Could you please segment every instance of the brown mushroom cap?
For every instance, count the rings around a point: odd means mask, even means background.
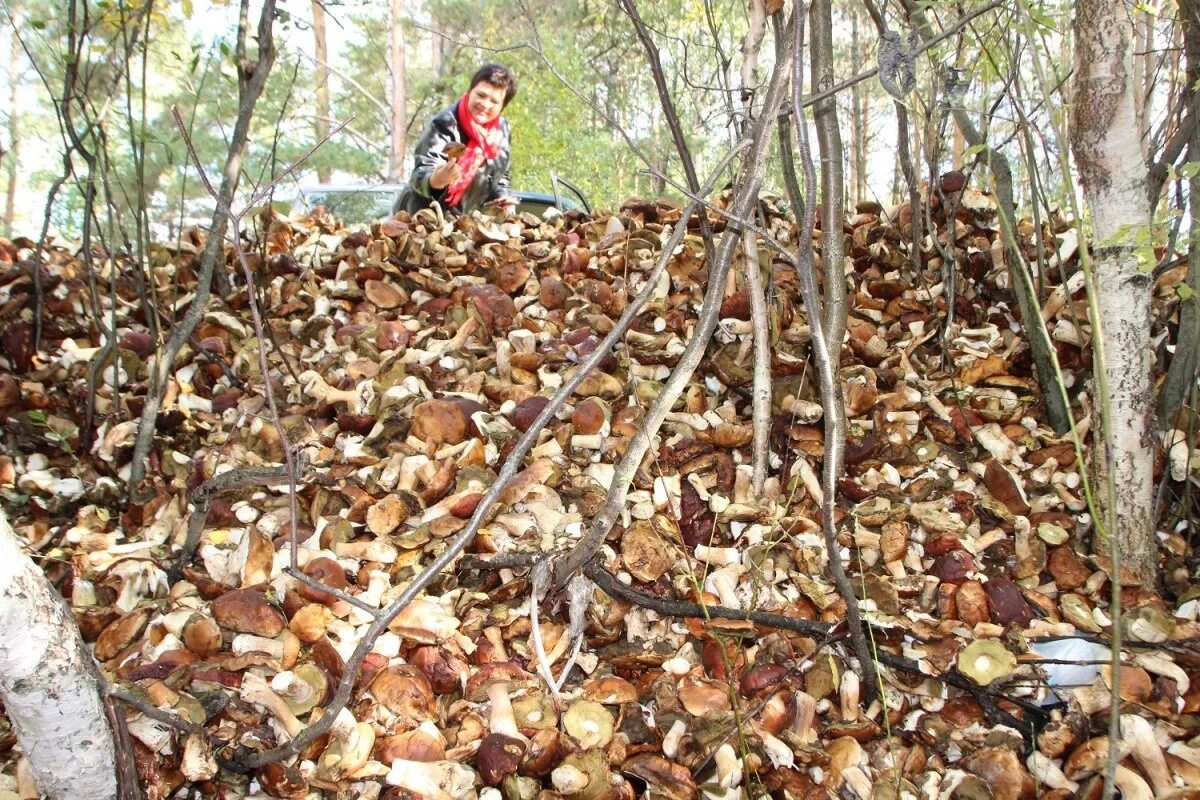
[[[517,663],[506,661],[500,661],[481,664],[468,680],[464,692],[464,699],[474,702],[481,702],[488,699],[487,690],[495,684],[502,683],[523,685],[533,680],[533,676],[526,672]]]
[[[346,590],[348,586],[345,571],[337,561],[327,557],[318,557],[308,562],[303,569],[304,573],[315,580],[335,589]],[[329,604],[334,602],[337,598],[328,593],[304,584],[300,584],[297,590],[300,595],[311,602]]]
[[[507,776],[515,773],[522,762],[526,749],[525,743],[518,739],[503,734],[491,733],[481,741],[476,757],[477,768],[484,783],[491,786],[499,785]]]
[[[287,766],[279,762],[275,762],[266,765],[257,773],[257,778],[263,788],[270,796],[284,800],[301,800],[308,795],[309,785],[295,766]]]
[[[114,658],[123,650],[137,640],[148,624],[152,611],[148,606],[130,611],[107,626],[97,639],[94,650],[94,654],[97,660],[104,661]]]
[[[268,601],[262,592],[252,589],[238,589],[226,593],[212,601],[211,608],[214,618],[221,627],[235,632],[248,633],[269,638],[277,636],[283,629],[286,621],[283,612]]]
[[[373,758],[388,765],[395,759],[423,762],[434,762],[446,759],[445,741],[419,727],[403,733],[377,739],[374,746]]]
[[[522,764],[519,771],[521,775],[540,778],[549,774],[560,762],[570,746],[561,732],[556,729],[539,729],[531,739]]]
[[[199,613],[191,615],[182,630],[182,639],[187,649],[201,658],[208,658],[219,652],[222,646],[222,634],[220,628],[214,619]]]
[[[392,712],[416,719],[425,719],[432,718],[436,712],[434,695],[429,681],[421,670],[411,665],[395,665],[379,672],[371,683],[370,690],[373,696],[385,707]]]
[[[586,698],[595,702],[610,705],[621,705],[638,701],[638,694],[636,688],[629,681],[614,675],[607,675],[590,681],[584,685],[583,691]]]

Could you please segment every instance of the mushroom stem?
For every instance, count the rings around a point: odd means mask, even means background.
[[[394,759],[385,780],[389,785],[397,786],[420,795],[431,800],[463,800],[471,794],[474,787],[475,772],[464,765],[451,761],[422,762]]]
[[[509,696],[509,684],[505,682],[496,682],[487,687],[487,692],[490,703],[489,724],[489,731],[493,733],[502,734],[524,741],[528,741],[520,732],[517,727],[514,713]]]
[[[496,651],[496,660],[503,661],[508,661],[509,657],[507,653],[502,634],[499,628],[495,626],[491,626],[484,629],[483,633],[486,639],[492,644]]]
[[[1149,721],[1135,714],[1123,714],[1120,719],[1122,738],[1129,743],[1131,754],[1152,785],[1155,796],[1161,796],[1175,788],[1171,775],[1162,752],[1155,738],[1154,731]]]
[[[243,677],[241,688],[241,696],[246,701],[262,707],[270,713],[287,733],[290,738],[295,738],[306,726],[292,712],[285,702],[270,686],[264,678],[252,672],[246,672]]]
[[[1150,787],[1143,778],[1130,769],[1117,764],[1114,781],[1120,792],[1123,800],[1151,800],[1155,796]]]
[[[313,370],[306,370],[298,377],[304,385],[305,393],[317,400],[330,405],[345,403],[357,413],[362,411],[359,393],[354,390],[340,390],[329,385],[319,373]]]
[[[1060,789],[1075,794],[1079,788],[1079,784],[1068,779],[1056,763],[1041,752],[1035,751],[1027,759],[1027,765],[1031,773],[1039,782],[1052,789]]]

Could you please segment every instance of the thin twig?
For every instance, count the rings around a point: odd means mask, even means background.
[[[622,509],[634,476],[656,433],[702,359],[718,321],[725,283],[740,234],[732,229],[727,229],[718,246],[716,263],[709,265],[708,285],[697,324],[684,350],[619,462],[603,507],[594,519],[587,532],[556,567],[554,586],[560,589],[592,558]],[[764,102],[763,114],[754,124],[750,151],[743,166],[733,201],[733,217],[748,217],[757,204],[772,123],[782,101],[791,52],[789,48],[779,55]]]
[[[827,340],[812,246],[812,234],[815,227],[816,197],[816,177],[801,100],[803,86],[802,55],[804,46],[804,3],[794,0],[793,45],[796,55],[792,72],[792,89],[793,107],[801,110],[793,116],[793,125],[805,179],[805,214],[798,239],[798,280],[811,332],[811,352],[817,367],[821,401],[824,411],[825,452],[822,462],[822,528],[825,540],[829,569],[838,593],[845,603],[853,649],[861,664],[865,703],[869,705],[878,694],[878,686],[857,600],[842,563],[835,512],[837,485],[843,471],[846,430],[844,403],[836,367],[834,345],[840,350],[840,343]]]

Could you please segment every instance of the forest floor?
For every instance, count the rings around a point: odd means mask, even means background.
[[[734,269],[704,361],[656,436],[587,578],[548,591],[532,559],[570,550],[600,511],[622,456],[689,339],[707,286],[703,241],[692,229],[620,343],[552,418],[469,546],[379,635],[378,614],[465,528],[521,435],[640,291],[681,211],[672,204],[630,201],[616,214],[441,220],[431,212],[348,231],[328,216],[262,219],[245,243],[268,335],[259,341],[241,282],[212,304],[176,363],[159,413],[149,475],[129,502],[130,459],[156,349],[193,296],[202,232],[151,249],[145,286],[126,262],[52,246],[39,265],[45,324],[34,326],[33,241],[0,246],[0,347],[0,503],[72,608],[107,677],[131,695],[122,757],[134,761],[144,797],[386,797],[619,800],[649,791],[655,797],[1063,798],[1099,796],[1110,710],[1111,564],[1093,555],[1076,445],[1047,426],[1011,295],[991,198],[966,188],[948,225],[935,195],[928,217],[937,229],[913,258],[907,244],[911,210],[862,205],[847,223],[849,314],[840,370],[850,433],[837,502],[841,552],[869,630],[875,665],[855,661],[819,522],[824,429],[795,269],[777,258],[768,269],[773,382],[769,477],[761,494],[751,491],[752,324],[742,269]],[[1162,587],[1125,585],[1118,781],[1125,798],[1200,793],[1200,638],[1185,475],[1173,475],[1163,456]],[[1024,254],[1045,259],[1042,302],[1087,447],[1089,328],[1079,283],[1058,281],[1078,270],[1075,228],[1055,218],[1040,231],[1022,224]],[[350,699],[329,732],[268,766],[253,766],[254,754],[287,742],[323,715],[345,674]],[[0,720],[0,796],[21,790],[15,734]],[[294,498],[298,566],[342,595],[339,600],[288,575]],[[794,248],[795,222],[765,202],[769,232]],[[1155,289],[1163,325],[1177,306],[1171,273]],[[264,350],[279,417],[269,409],[259,357]],[[294,495],[284,468],[284,436],[296,456]],[[874,669],[882,694],[866,699],[864,669]],[[745,622],[714,607],[776,615]],[[145,716],[151,705],[179,716],[175,725]],[[954,293],[948,292],[943,259],[955,260]],[[574,664],[558,689],[546,675]]]

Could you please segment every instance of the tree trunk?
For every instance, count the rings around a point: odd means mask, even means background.
[[[404,0],[391,0],[390,27],[391,103],[391,152],[389,168],[389,179],[396,183],[405,180],[404,164],[406,152],[407,104],[405,48],[403,24]]]
[[[1179,329],[1175,349],[1164,384],[1161,389],[1158,406],[1158,424],[1164,429],[1172,426],[1174,413],[1186,399],[1197,377],[1198,348],[1200,344],[1200,246],[1200,221],[1196,218],[1200,210],[1200,175],[1194,175],[1190,181],[1189,195],[1190,213],[1190,245],[1188,249],[1188,266],[1187,285],[1194,293],[1181,301]],[[1180,0],[1184,52],[1187,58],[1185,87],[1193,87],[1200,79],[1200,16],[1200,3],[1195,0]],[[1192,125],[1187,161],[1200,161],[1200,127]],[[1200,112],[1200,95],[1190,90],[1184,117],[1194,119]]]
[[[10,58],[6,76],[9,82],[8,127],[8,149],[5,154],[7,183],[4,214],[5,230],[10,237],[14,235],[15,211],[15,199],[19,172],[17,167],[20,157],[20,135],[18,94],[19,72],[19,65],[23,56],[17,36],[13,31],[18,29],[19,22],[15,17],[12,21],[13,27],[10,31]]]
[[[24,554],[4,512],[0,509],[0,698],[36,777],[41,793],[52,800],[86,798],[116,800],[115,743],[105,715],[96,668],[67,606],[34,563]]]
[[[856,82],[851,88],[851,156],[849,161],[850,177],[849,182],[851,204],[855,205],[866,197],[866,122],[864,88],[861,83]],[[860,57],[859,12],[857,6],[852,6],[849,11],[851,26],[851,74],[857,74],[861,70],[862,62]]]
[[[195,293],[185,315],[172,329],[169,339],[155,356],[151,369],[151,379],[139,423],[128,483],[131,500],[140,501],[145,495],[140,484],[145,476],[163,394],[174,370],[175,359],[204,314],[211,294],[211,284],[218,265],[224,270],[224,239],[242,167],[242,159],[248,142],[253,114],[274,63],[276,53],[273,36],[275,0],[265,0],[261,9],[256,38],[258,45],[257,58],[251,59],[247,52],[247,40],[250,36],[248,16],[249,0],[242,0],[236,58],[240,67],[238,81],[239,99],[238,114],[232,133],[211,225],[201,258]]]
[[[1111,542],[1099,536],[1096,544],[1103,553],[1114,543],[1125,566],[1147,585],[1156,585],[1157,549],[1152,511],[1154,450],[1150,340],[1152,275],[1140,269],[1134,250],[1151,233],[1146,173],[1135,112],[1140,85],[1134,77],[1132,53],[1133,30],[1128,10],[1120,0],[1083,0],[1075,5],[1074,29],[1076,40],[1071,144],[1092,221],[1093,285],[1096,364],[1104,369],[1097,377],[1097,413],[1108,411],[1103,440],[1093,447],[1093,473],[1101,478],[1096,494],[1100,504],[1100,521],[1106,522]]]
[[[844,196],[843,148],[835,98],[831,97],[815,103],[813,110],[814,123],[821,161],[821,261],[824,277],[824,315],[825,331],[835,372],[840,364],[840,355],[847,317],[845,279],[845,246],[843,223],[845,217]],[[812,48],[812,91],[825,92],[834,85],[832,29],[832,5],[830,0],[814,0],[811,6]]]
[[[317,112],[315,122],[315,142],[322,142],[328,137],[330,128],[331,108],[329,86],[328,50],[326,32],[326,16],[322,0],[311,0],[314,44],[316,66],[315,83],[315,97]],[[324,184],[331,181],[331,167],[326,163],[320,163],[317,168],[318,180]]]

